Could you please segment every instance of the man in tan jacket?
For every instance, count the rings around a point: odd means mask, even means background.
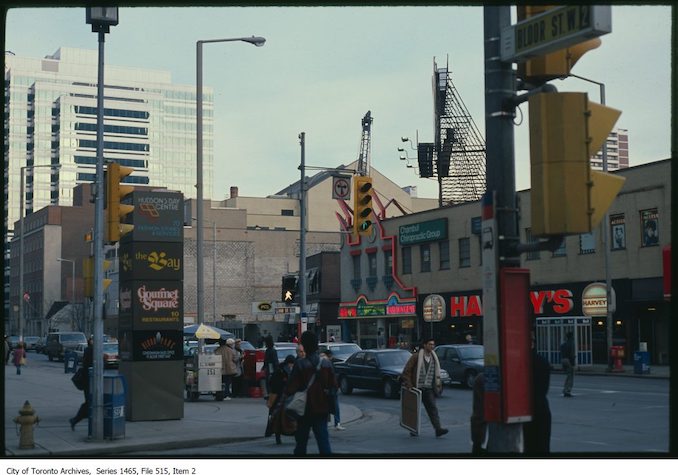
[[[422,390],[422,402],[432,424],[435,429],[436,438],[449,433],[448,429],[442,427],[441,425],[435,397],[441,393],[442,389],[442,384],[440,374],[440,364],[434,350],[435,346],[435,342],[433,338],[428,338],[423,341],[422,348],[416,353],[411,356],[404,368],[402,376],[403,384],[408,389],[414,387]],[[418,435],[411,432],[412,437]]]
[[[237,372],[237,368],[235,362],[235,351],[234,346],[235,342],[233,338],[228,338],[224,344],[224,340],[220,340],[220,346],[215,350],[215,354],[220,355],[222,360],[222,382],[224,389],[224,400],[231,400],[231,386],[233,377]]]

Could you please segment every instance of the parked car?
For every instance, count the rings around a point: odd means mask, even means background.
[[[463,344],[453,344],[436,346],[435,350],[442,368],[446,370],[452,382],[459,382],[471,389],[478,374],[482,373],[484,369],[484,347],[481,345]]]
[[[54,332],[47,335],[46,344],[46,351],[49,361],[53,361],[54,359],[63,360],[65,351],[70,349],[74,349],[81,343],[87,343],[87,339],[84,333],[80,332]]]
[[[80,343],[72,350],[75,354],[77,360],[79,364],[81,363],[84,355],[84,352],[88,345],[87,343]]]
[[[10,350],[12,350],[17,347],[17,345],[20,340],[19,336],[13,335],[12,335],[8,337],[8,343]]]
[[[276,350],[278,357],[279,364],[283,364],[285,359],[289,355],[293,355],[296,359],[297,353],[297,343],[275,343],[274,347]]]
[[[408,351],[397,349],[384,349],[380,350],[359,350],[343,362],[334,364],[341,392],[347,395],[352,393],[353,389],[369,389],[378,391],[386,398],[398,398],[400,393],[401,377],[404,367],[411,355]]]
[[[35,349],[36,353],[45,353],[45,337],[40,337],[36,343],[35,345]]]
[[[35,336],[24,336],[24,342],[26,351],[31,350],[36,350],[36,344],[39,339],[39,337]]]
[[[332,361],[336,363],[337,362],[343,362],[349,357],[356,352],[362,350],[360,346],[354,343],[344,343],[329,342],[325,343],[319,343],[319,352],[330,350],[332,354]]]

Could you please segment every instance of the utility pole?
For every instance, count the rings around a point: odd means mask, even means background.
[[[500,37],[502,28],[511,25],[510,6],[485,6],[484,10],[485,104],[486,130],[486,190],[493,198],[496,217],[496,226],[497,246],[493,246],[495,253],[496,271],[492,277],[494,290],[499,288],[499,272],[502,267],[517,267],[520,263],[519,255],[514,251],[519,241],[515,181],[513,114],[509,107],[515,93],[515,80],[511,63],[500,61]],[[522,453],[522,423],[489,422],[488,451]],[[499,331],[503,323],[500,317],[503,303],[498,292],[494,292],[496,301],[484,304],[496,309],[492,333],[488,335],[488,324],[485,328],[485,339],[486,351],[500,353]],[[486,388],[489,381],[486,377]]]
[[[305,171],[305,132],[301,132],[299,135],[301,151],[301,163],[299,167],[301,171],[300,192],[300,250],[299,273],[298,283],[300,299],[301,327],[302,332],[306,331],[307,327],[306,298],[306,264],[305,260],[306,208],[306,194]]]

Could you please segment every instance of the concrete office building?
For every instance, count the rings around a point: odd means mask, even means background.
[[[608,171],[612,171],[630,167],[629,160],[628,129],[617,128],[610,133],[606,141],[607,151]],[[599,170],[603,169],[602,149],[595,156],[591,158],[591,165],[593,169]]]
[[[61,47],[54,54],[41,58],[28,58],[5,53],[4,124],[4,208],[5,274],[8,266],[8,244],[15,232],[13,225],[18,220],[22,199],[27,215],[48,205],[72,206],[75,185],[93,182],[96,167],[97,51]],[[195,85],[174,85],[169,71],[122,67],[105,64],[104,158],[134,169],[134,173],[125,179],[125,183],[165,187],[182,192],[188,198],[195,196],[196,170],[194,166],[196,142]],[[204,87],[204,196],[212,195],[213,156],[213,89]],[[27,167],[25,175],[25,196],[20,196],[21,167]],[[54,172],[44,165],[60,164],[61,168]],[[5,302],[10,297],[5,284]]]

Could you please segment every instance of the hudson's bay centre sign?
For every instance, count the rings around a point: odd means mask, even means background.
[[[401,245],[412,245],[431,241],[435,241],[447,239],[447,218],[441,218],[439,219],[401,226],[399,228],[399,241]]]

